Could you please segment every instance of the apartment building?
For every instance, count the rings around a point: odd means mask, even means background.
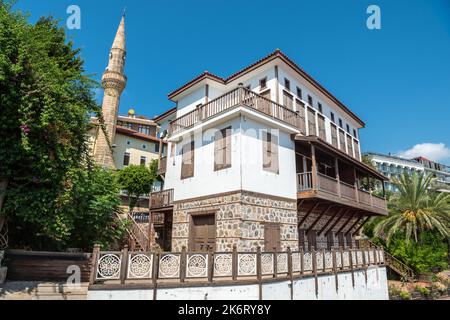
[[[390,192],[399,192],[396,183],[404,173],[411,175],[414,173],[423,173],[430,174],[436,178],[434,182],[439,191],[446,191],[450,190],[450,167],[445,165],[434,162],[423,157],[419,157],[411,159],[405,159],[397,156],[380,154],[381,153],[370,152],[363,154],[368,157],[379,172],[389,178],[389,181],[385,181],[385,189]]]
[[[258,247],[265,251],[351,247],[355,246],[354,236],[371,215],[387,215],[386,198],[377,196],[370,189],[371,181],[378,181],[382,186],[387,177],[361,162],[361,145],[358,131],[366,126],[361,119],[282,52],[276,51],[226,78],[205,71],[169,94],[169,99],[176,104],[175,108],[156,118],[158,125],[165,128],[161,136],[167,144],[166,157],[161,157],[160,172],[164,179],[163,191],[151,193],[150,210],[150,222],[154,233],[151,237],[165,250],[180,251],[183,247],[197,251],[231,251],[234,245],[241,251],[254,251]]]

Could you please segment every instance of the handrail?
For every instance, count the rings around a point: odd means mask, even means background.
[[[300,127],[298,120],[301,119],[299,114],[287,108],[282,105],[264,97],[248,89],[242,87],[238,87],[218,97],[170,122],[169,127],[169,135],[172,135],[178,132],[191,127],[198,123],[222,112],[242,104],[253,109],[275,118],[293,126]]]
[[[150,208],[157,208],[168,207],[173,205],[173,196],[174,190],[172,189],[166,189],[168,190],[164,190],[156,192],[152,192],[150,196]]]
[[[145,251],[149,249],[149,238],[146,232],[142,228],[139,223],[137,223],[135,219],[133,217],[129,212],[123,213],[125,212],[121,212],[122,214],[126,214],[127,219],[132,222],[131,228],[126,230],[131,238],[130,240],[135,241],[137,242],[143,251]],[[121,219],[120,214],[116,211],[116,215]]]
[[[398,274],[404,277],[409,280],[416,278],[415,271],[403,262],[391,254],[384,248],[386,266],[387,265],[389,267]],[[370,240],[365,240],[367,243],[369,247],[380,248]]]

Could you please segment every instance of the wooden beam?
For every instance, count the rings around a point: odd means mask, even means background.
[[[339,229],[336,233],[339,234],[347,225],[353,218],[356,213],[355,211],[354,213],[352,213],[348,219]]]
[[[346,235],[349,234],[352,229],[359,223],[364,216],[362,214],[355,222],[347,231],[344,235],[344,236],[348,236]]]
[[[313,206],[311,208],[298,224],[298,228],[302,227],[301,226],[309,216],[312,212],[313,211],[322,203],[318,202]]]
[[[341,215],[337,218],[333,224],[325,233],[326,236],[341,220],[347,213],[347,212],[351,210],[350,209],[346,209],[348,210],[343,211]]]
[[[341,207],[336,215],[331,215],[330,219],[329,219],[320,231],[319,230],[318,236],[321,236],[322,234],[333,220],[335,217],[340,215],[345,208],[343,206],[342,209]]]
[[[372,216],[368,216],[353,233],[354,234],[355,234],[360,231],[360,230],[368,221],[371,217]]]
[[[333,207],[332,205],[329,205],[326,209],[322,211],[322,212],[310,226],[306,232],[306,234],[310,234],[309,233],[320,220],[329,210],[329,209]]]

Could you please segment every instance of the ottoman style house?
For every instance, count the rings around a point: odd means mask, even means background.
[[[281,51],[276,51],[225,79],[206,71],[169,94],[169,98],[177,106],[154,119],[160,127],[160,137],[168,144],[161,156],[159,171],[164,181],[163,190],[150,195],[150,240],[158,243],[164,250],[178,252],[184,247],[192,251],[231,251],[235,245],[238,251],[254,251],[259,247],[264,251],[328,249],[341,247],[349,248],[356,247],[355,236],[370,216],[387,214],[386,199],[372,193],[371,186],[384,184],[385,176],[361,162],[361,144],[358,131],[365,126],[363,121]]]

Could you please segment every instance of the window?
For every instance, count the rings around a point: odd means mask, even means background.
[[[146,149],[147,147],[146,143],[145,145],[144,143],[142,146],[143,149]]]
[[[150,135],[150,130],[149,126],[143,125],[138,125],[138,132],[148,135]]]
[[[130,153],[126,152],[124,155],[123,164],[124,166],[128,166],[130,161]]]
[[[281,249],[280,223],[265,223],[264,226],[264,235],[265,251],[268,252],[275,250],[276,251],[280,251]]]
[[[277,137],[269,132],[265,131],[263,134],[263,169],[267,171],[273,172],[279,174],[278,149],[278,144]]]
[[[127,140],[126,143],[127,145],[131,145],[131,141],[129,140]]]
[[[330,112],[330,114],[332,122],[335,122],[335,116],[333,112]]]
[[[342,128],[343,128],[343,124],[342,119],[339,118],[339,127]]]
[[[284,107],[285,107],[290,110],[293,110],[293,96],[289,93],[285,91],[283,91],[283,103]]]
[[[140,165],[144,165],[145,167],[146,163],[146,157],[145,156],[141,156],[140,159]]]
[[[357,133],[356,129],[353,129],[353,135],[357,140],[358,136],[357,138]]]
[[[311,106],[313,106],[313,100],[312,96],[308,95],[308,104]]]
[[[267,86],[267,78],[262,78],[264,79],[260,79],[260,90],[262,90],[266,88]]]
[[[217,131],[215,135],[214,158],[214,171],[217,171],[231,167],[231,127],[228,127],[221,130]]]
[[[191,142],[184,145],[182,149],[182,158],[181,175],[181,179],[185,179],[188,178],[193,177],[194,173],[194,141],[191,141]]]
[[[287,90],[290,91],[290,82],[286,77],[284,80],[284,85]]]
[[[159,143],[155,143],[155,153],[159,153],[160,149],[160,144]]]
[[[321,114],[322,112],[322,104],[320,103],[318,103],[318,110]]]
[[[302,96],[302,92],[301,88],[297,87],[296,90],[297,90],[297,94],[298,98],[303,99]]]
[[[350,133],[350,128],[348,124],[346,124],[346,127],[347,133]]]

